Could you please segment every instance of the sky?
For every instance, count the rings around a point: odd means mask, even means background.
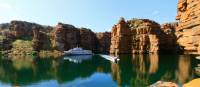
[[[110,31],[113,25],[117,23],[120,18],[120,17],[124,17],[127,21],[133,18],[139,18],[150,19],[162,24],[162,23],[171,22],[176,22],[175,18],[177,13],[177,6],[178,0],[0,0],[0,23],[6,23],[11,21],[12,20],[18,20],[32,22],[44,25],[56,26],[58,22],[61,22],[67,24],[71,24],[79,28],[82,27],[88,28],[96,32],[99,32]]]

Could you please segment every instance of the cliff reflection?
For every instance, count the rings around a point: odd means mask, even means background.
[[[159,58],[158,54],[150,54],[149,57],[150,55],[149,60],[150,58],[150,64],[149,73],[152,74],[156,73],[159,67]]]
[[[119,56],[121,60],[120,61],[118,64],[114,63],[111,64],[111,68],[112,74],[113,79],[117,82],[119,86],[125,86],[142,87],[144,86],[145,87],[156,82],[161,80],[164,81],[179,82],[177,83],[181,84],[185,83],[194,78],[191,68],[194,66],[191,66],[191,60],[190,55],[162,55],[154,54],[150,54],[148,55],[132,55],[132,59],[131,60],[130,56],[121,55]]]
[[[93,73],[98,72],[99,69],[101,69],[101,72],[107,73],[111,72],[110,69],[110,67],[106,67],[110,65],[110,62],[102,60],[99,56],[92,56],[95,57],[90,60],[85,61],[79,64],[74,63],[66,60],[63,60],[63,58],[44,58],[42,59],[37,57],[25,56],[21,56],[15,57],[17,56],[10,58],[12,60],[4,59],[0,58],[0,81],[4,83],[7,83],[13,85],[25,86],[27,85],[36,83],[41,81],[53,79],[58,81],[59,84],[63,84],[81,77],[81,78],[85,78],[91,76]]]
[[[191,73],[190,70],[191,72],[191,63],[190,58],[191,60],[190,56],[185,56],[181,55],[179,59],[178,66],[178,70],[177,77],[178,75],[177,79],[178,77],[178,82],[182,83],[186,83],[184,82],[188,81],[189,78]]]

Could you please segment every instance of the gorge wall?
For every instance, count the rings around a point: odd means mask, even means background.
[[[10,50],[13,54],[24,53],[34,51],[38,52],[42,50],[55,50],[62,51],[71,49],[78,46],[85,48],[83,49],[91,50],[94,52],[108,52],[109,48],[110,37],[110,33],[109,32],[95,33],[89,29],[85,28],[76,28],[75,26],[68,24],[58,23],[55,27],[39,25],[39,24],[22,21],[12,21],[9,23],[1,24],[0,27],[0,47],[1,51],[4,50]]]
[[[68,50],[78,46],[85,48],[83,49],[92,50],[94,52],[105,52],[105,50],[100,50],[102,47],[105,49],[108,49],[104,47],[103,46],[108,43],[99,43],[101,42],[100,40],[104,41],[104,39],[107,40],[109,40],[110,37],[107,37],[98,39],[96,33],[95,33],[89,29],[85,28],[77,28],[72,25],[60,23],[59,22],[55,29],[52,35],[53,35],[53,47],[56,49],[60,51]],[[102,34],[104,34],[103,32]]]
[[[109,32],[98,32],[100,33],[96,33],[97,38],[98,40],[99,46],[98,47],[100,52],[107,53],[109,53],[110,49],[111,41],[111,33]]]
[[[177,51],[178,49],[178,45],[177,47],[176,40],[175,29],[177,25],[177,23],[169,23],[161,25],[151,20],[145,19],[134,19],[126,21],[125,20],[124,18],[121,18],[119,22],[115,25],[113,27],[111,37],[112,35],[111,40],[110,53],[114,54],[133,53],[156,53],[164,51]]]
[[[144,19],[134,19],[126,21],[125,22],[124,18],[122,23],[120,22],[113,27],[112,32],[112,36],[110,50],[111,48],[110,53],[150,53],[165,52],[169,53],[170,52],[176,53],[180,52],[191,53],[199,54],[200,52],[200,5],[199,7],[200,1],[198,0],[179,0],[177,8],[178,8],[177,18],[175,19],[179,21],[176,23],[168,23],[161,25],[153,21]],[[126,27],[121,27],[121,26],[125,26]]]
[[[198,52],[199,47],[200,47],[199,43],[200,37],[200,5],[199,7],[200,1],[198,0],[179,0],[178,5],[178,13],[176,18],[179,22],[179,24],[176,31],[178,45],[179,43],[180,47],[181,45],[183,49],[188,52]]]
[[[111,36],[111,40],[110,53],[117,53],[115,54],[122,53],[131,53],[131,42],[130,44],[131,39],[131,35],[130,31],[131,31],[128,26],[128,25],[124,19],[122,19],[124,18],[120,19],[117,25],[114,25],[112,31]]]

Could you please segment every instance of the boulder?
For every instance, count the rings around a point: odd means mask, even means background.
[[[176,83],[170,82],[159,81],[154,84],[148,87],[179,87]]]
[[[200,85],[200,78],[196,79],[195,79],[183,85],[183,87],[199,87]]]

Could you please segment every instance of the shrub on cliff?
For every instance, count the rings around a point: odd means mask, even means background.
[[[32,41],[26,40],[16,40],[12,43],[12,47],[14,48],[11,49],[14,55],[15,54],[23,54],[32,53],[33,49],[32,45]]]
[[[1,40],[6,39],[6,37],[1,35],[0,36],[0,41],[3,41]]]

